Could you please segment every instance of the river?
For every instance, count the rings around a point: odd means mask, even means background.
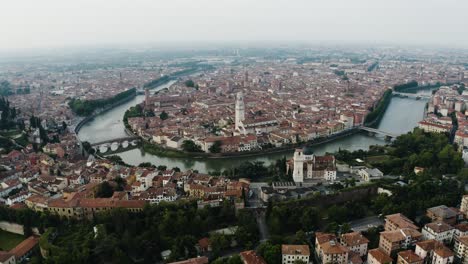
[[[156,165],[164,165],[169,168],[178,167],[182,170],[193,169],[203,172],[216,171],[221,171],[228,168],[235,167],[246,161],[261,161],[269,164],[285,156],[288,158],[292,156],[293,151],[286,151],[279,153],[272,153],[259,156],[249,157],[238,157],[222,159],[206,159],[174,158],[162,157],[145,153],[138,148],[117,154],[128,164],[137,165],[143,162],[150,162]],[[123,104],[98,116],[83,126],[78,135],[82,141],[97,142],[126,136],[122,119],[125,111],[132,106],[136,105],[144,100],[144,95],[138,95],[133,99]],[[402,134],[412,130],[423,117],[426,101],[406,98],[393,97],[378,127],[381,130],[396,134]],[[334,152],[341,148],[349,150],[367,149],[372,145],[382,145],[387,143],[383,137],[375,136],[370,136],[366,133],[362,132],[313,147],[312,150],[317,154],[323,154],[327,152]],[[153,91],[160,90],[169,87],[173,82],[157,87]],[[417,92],[423,94],[431,93],[427,90]]]

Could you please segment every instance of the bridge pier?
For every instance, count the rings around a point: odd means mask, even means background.
[[[368,132],[368,135],[373,136],[377,134],[379,134],[387,137],[387,136],[392,138],[396,138],[398,135],[391,133],[379,130],[374,128],[362,126],[360,126],[359,129]]]
[[[138,146],[141,141],[141,138],[134,136],[129,136],[129,137],[113,139],[105,141],[99,142],[97,142],[91,145],[92,147],[95,151],[97,153],[106,154],[104,153],[110,152],[114,153],[119,152]]]

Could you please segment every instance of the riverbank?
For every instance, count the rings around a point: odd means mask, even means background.
[[[315,139],[311,141],[303,142],[294,144],[290,144],[280,147],[273,147],[271,148],[252,151],[221,153],[189,152],[178,149],[163,147],[163,146],[144,139],[140,137],[144,143],[142,149],[144,151],[150,154],[155,155],[172,158],[214,159],[223,159],[237,157],[248,157],[285,152],[294,150],[296,148],[307,146],[311,147],[330,142],[343,137],[355,134],[360,129],[353,128],[328,136]],[[376,128],[378,126],[388,107],[392,98],[392,90],[388,89],[384,93],[372,111],[366,117],[365,125]],[[128,117],[142,116],[143,112],[133,113],[135,111],[134,107],[125,111],[123,119],[124,126],[131,134],[135,135],[128,123]]]
[[[389,90],[385,91],[382,97],[372,111],[366,116],[365,120],[365,124],[366,126],[376,128],[379,124],[389,105],[391,101],[393,91],[389,89]]]
[[[449,83],[439,83],[432,85],[427,85],[421,86],[416,83],[418,85],[414,85],[407,87],[400,88],[397,90],[395,85],[394,89],[395,91],[401,93],[408,93],[413,94],[423,90],[432,90],[440,88],[442,86],[449,86],[455,84],[457,84],[457,82]]]
[[[88,116],[83,119],[75,126],[74,130],[75,134],[78,134],[80,130],[83,126],[84,125],[95,118],[97,116],[106,113],[106,112],[111,110],[118,106],[119,106],[135,98],[136,97],[136,93],[132,95],[125,98],[106,107],[99,111]]]
[[[142,148],[145,153],[171,158],[182,158],[205,159],[225,159],[241,157],[254,157],[268,154],[272,154],[292,151],[297,148],[308,147],[313,147],[332,142],[334,141],[360,132],[359,128],[352,128],[330,136],[320,138],[310,141],[293,144],[289,144],[285,146],[258,150],[254,151],[223,153],[215,153],[217,154],[201,152],[186,152],[181,150],[166,148],[143,139],[143,144]]]
[[[136,91],[135,93],[119,101],[114,103],[91,115],[86,117],[79,122],[75,127],[74,131],[77,136],[80,130],[84,125],[98,116],[104,114],[109,111],[112,110],[117,107],[134,99],[137,95]],[[174,80],[171,78],[166,78],[162,81],[158,81],[158,86],[166,85],[167,84]],[[151,89],[149,90],[154,90],[154,85]]]

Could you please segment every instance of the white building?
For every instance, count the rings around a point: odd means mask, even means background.
[[[331,240],[322,244],[321,243],[321,248],[319,253],[319,257],[323,263],[348,264],[349,254],[350,250],[346,247],[342,245],[335,240]]]
[[[30,192],[24,191],[19,193],[18,193],[14,195],[10,196],[6,199],[6,205],[10,206],[14,204],[15,203],[19,203],[24,201],[32,195]]]
[[[468,223],[461,223],[456,225],[455,224],[454,229],[453,240],[457,241],[459,237],[466,236],[468,235]]]
[[[433,239],[447,244],[451,242],[453,238],[453,236],[455,229],[451,226],[447,224],[442,222],[436,222],[438,223],[433,222],[435,223],[430,223],[425,225],[422,231],[423,238],[427,240],[432,239]]]
[[[468,263],[468,236],[461,236],[456,242],[455,240],[454,250],[456,257],[461,260],[461,263]]]
[[[340,116],[340,121],[344,123],[345,129],[349,129],[353,127],[354,125],[354,114],[352,113],[342,113]]]
[[[178,197],[176,193],[173,189],[163,188],[154,188],[156,189],[151,189],[148,191],[141,193],[139,197],[139,200],[143,200],[147,201],[152,204],[158,204],[163,201],[167,202],[171,202],[176,201]]]
[[[179,136],[174,136],[169,138],[168,138],[166,142],[167,147],[173,148],[176,149],[180,149],[184,140],[185,139]]]
[[[367,182],[372,181],[370,180],[380,179],[384,176],[382,172],[379,169],[375,168],[371,169],[367,168],[363,169],[360,169],[358,172],[359,175],[362,179],[363,180]]]
[[[464,195],[462,198],[461,202],[460,211],[464,214],[465,218],[468,218],[468,195]]]
[[[0,197],[6,197],[11,191],[22,188],[22,185],[20,181],[16,179],[11,179],[13,180],[9,180],[1,182],[0,183]]]
[[[308,245],[282,245],[282,264],[291,264],[298,260],[302,261],[309,264],[310,250]]]
[[[432,122],[428,120],[423,120],[418,123],[418,127],[426,132],[446,133],[450,132],[452,129],[452,125],[448,125],[434,122]]]
[[[445,247],[440,247],[442,248],[435,249],[433,254],[432,263],[435,264],[450,264],[454,262],[454,253],[449,249]]]
[[[349,249],[349,250],[354,252],[358,254],[362,257],[366,255],[367,255],[368,246],[369,240],[365,237],[359,232],[354,232],[350,233],[347,233],[342,235],[340,240],[341,244]]]
[[[334,156],[329,155],[327,156],[316,156],[311,152],[307,150],[301,149],[296,149],[292,161],[288,162],[287,166],[289,170],[292,165],[293,169],[293,178],[294,182],[304,182],[304,180],[323,179],[329,181],[336,181],[336,162]]]
[[[468,165],[468,149],[465,149],[465,147],[462,151],[462,157],[464,161],[465,165]],[[464,146],[466,146],[464,142],[463,145]]]
[[[14,254],[4,251],[0,251],[0,264],[16,264],[16,259]]]

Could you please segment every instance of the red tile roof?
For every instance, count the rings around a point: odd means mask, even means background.
[[[17,259],[21,258],[22,257],[34,248],[38,243],[39,242],[39,238],[37,237],[31,236],[24,240],[9,252],[10,253],[14,254]]]

